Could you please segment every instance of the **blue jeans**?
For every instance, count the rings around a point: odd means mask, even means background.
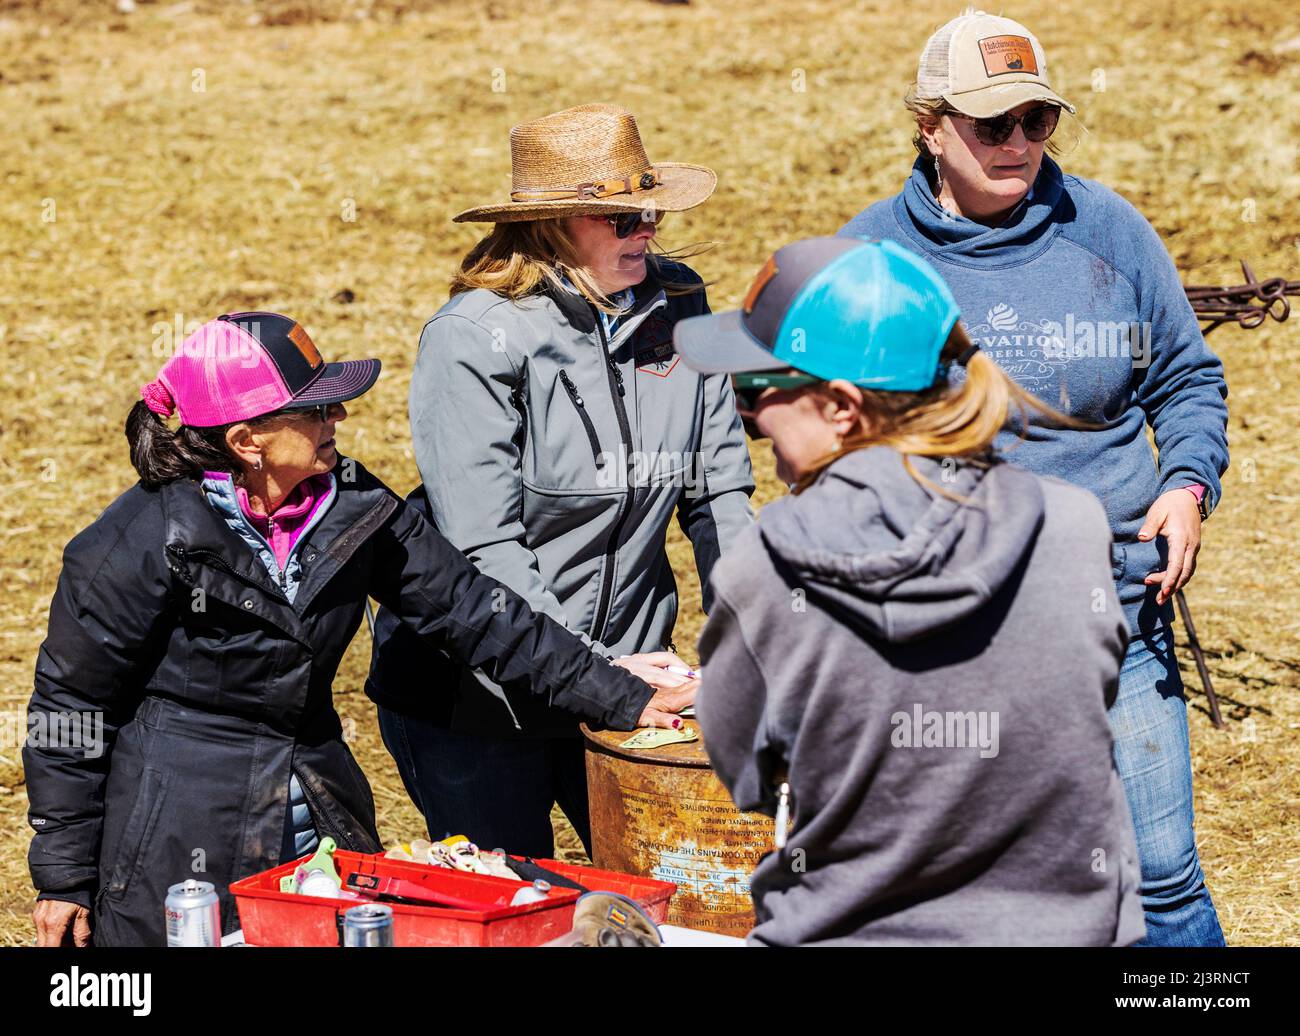
[[[553,804],[558,802],[590,855],[590,836],[584,743],[582,737],[510,739],[452,732],[442,725],[378,707],[379,728],[385,744],[395,760],[408,794],[425,818],[431,838],[438,839],[461,833],[483,849],[503,848],[513,854],[549,859],[555,850],[550,815]]]
[[[1186,700],[1173,651],[1172,631],[1167,627],[1133,637],[1120,672],[1118,699],[1109,714],[1114,741],[1114,755],[1135,827],[1142,876],[1141,889],[1148,936],[1137,945],[1164,946],[1224,946],[1224,938],[1199,862],[1195,841]]]

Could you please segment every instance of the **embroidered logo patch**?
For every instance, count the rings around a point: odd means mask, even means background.
[[[637,331],[637,342],[634,355],[637,373],[646,373],[665,378],[672,372],[680,358],[673,350],[671,325],[665,320],[656,315],[648,318]]]
[[[979,45],[987,76],[992,77],[1004,74],[1023,72],[1035,75],[1039,72],[1032,44],[1028,38],[1014,35],[1000,35],[979,40]]]

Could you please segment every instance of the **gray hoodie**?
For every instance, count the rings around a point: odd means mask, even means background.
[[[1106,710],[1114,700],[1127,629],[1111,577],[1109,530],[1100,504],[1086,491],[1000,463],[991,468],[914,458],[921,474],[970,502],[966,506],[925,490],[906,472],[899,453],[881,446],[841,457],[805,493],[772,503],[713,571],[714,608],[699,644],[706,676],[696,705],[711,761],[741,809],[774,812],[775,788],[785,773],[793,790],[794,820],[786,847],[763,858],[753,876],[757,943],[1125,945],[1144,935],[1135,840],[1123,789],[1113,766]]]

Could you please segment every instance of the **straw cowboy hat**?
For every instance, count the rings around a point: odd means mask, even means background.
[[[512,187],[510,201],[467,209],[453,218],[457,222],[513,222],[576,215],[651,210],[682,211],[699,205],[715,191],[717,175],[706,167],[682,163],[650,163],[632,115],[617,105],[591,104],[571,108],[511,128]]]

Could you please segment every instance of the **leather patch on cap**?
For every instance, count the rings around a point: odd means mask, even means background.
[[[295,323],[287,336],[307,361],[313,369],[317,367],[323,362],[322,358],[304,328],[299,324]]]
[[[987,75],[991,77],[1006,74],[1023,72],[1035,75],[1039,73],[1032,43],[1027,37],[1013,35],[1000,35],[981,39],[979,45]]]
[[[779,272],[774,254],[766,262],[756,277],[745,297],[742,308],[746,314],[752,313],[755,304],[762,291],[775,275]]]

